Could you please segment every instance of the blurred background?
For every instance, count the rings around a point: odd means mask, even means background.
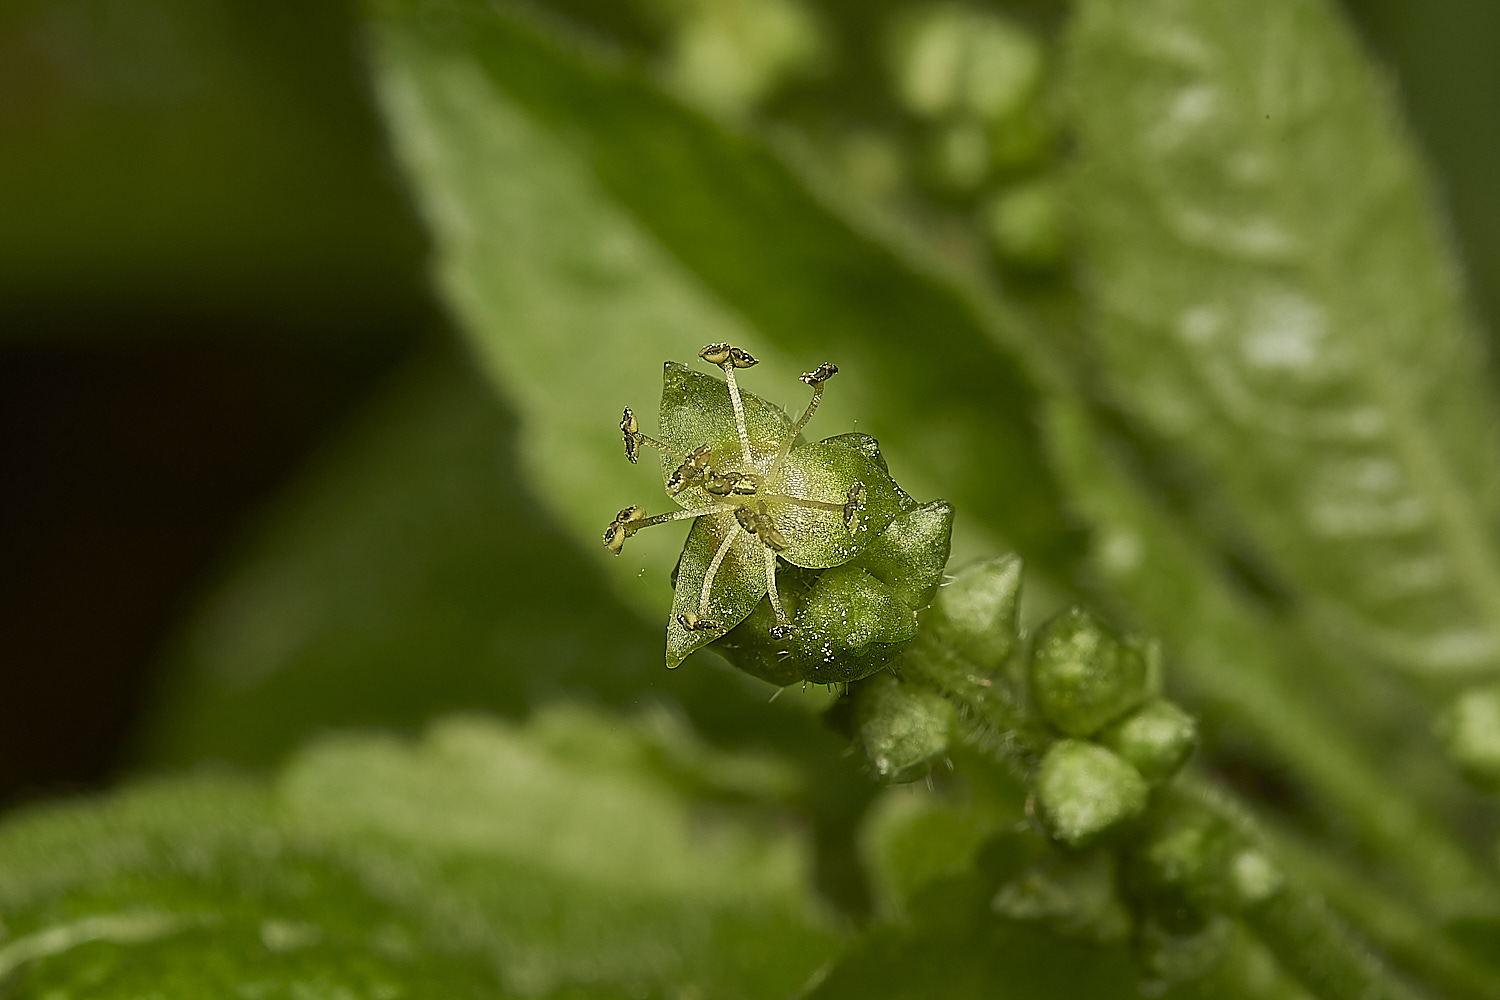
[[[142,759],[171,759],[142,736],[143,724],[162,713],[184,626],[215,581],[261,537],[275,510],[371,420],[371,399],[421,395],[419,370],[458,353],[426,283],[423,237],[389,159],[363,74],[358,6],[338,0],[13,0],[0,8],[0,804],[105,784]],[[1487,329],[1500,324],[1500,8],[1484,0],[1348,0],[1347,11],[1390,74],[1434,170]],[[755,73],[704,80],[678,26],[713,3],[556,1],[552,12],[662,64],[668,81],[723,114],[751,94],[787,120],[827,115],[830,102],[857,105],[869,88],[847,70],[879,34],[878,23],[920,5],[834,1],[770,4],[819,26],[821,44],[782,46],[799,70],[767,97]],[[563,544],[528,504],[507,459],[511,422],[502,403],[477,391],[464,414],[493,480],[455,499],[452,531],[474,530],[474,563],[455,570],[475,617],[489,614],[485,586],[499,604],[498,558],[568,560]],[[1057,3],[1003,4],[1045,38],[1062,16]],[[456,705],[480,696],[455,680],[445,696]],[[381,718],[377,694],[363,704]]]

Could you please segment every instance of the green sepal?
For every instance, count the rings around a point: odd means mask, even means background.
[[[853,484],[862,484],[865,494],[853,531],[848,531],[842,511],[826,511],[773,503],[777,524],[790,546],[779,554],[791,564],[807,568],[827,568],[847,562],[878,537],[896,517],[918,505],[899,488],[884,469],[863,452],[840,443],[816,442],[794,447],[775,476],[767,477],[762,492],[843,505]]]
[[[773,635],[776,619],[768,599],[762,599],[753,612],[715,646],[734,665],[752,675],[782,686],[801,681],[826,684],[850,682],[869,676],[899,657],[917,631],[916,614],[893,589],[857,566],[845,565],[819,572],[782,567],[778,574],[778,592],[792,624],[781,636]]]
[[[859,432],[850,432],[823,439],[822,444],[854,451],[864,456],[880,468],[882,472],[888,472],[888,465],[881,451],[877,440],[870,435]]]
[[[1141,814],[1147,802],[1148,784],[1130,764],[1108,749],[1083,740],[1064,739],[1053,744],[1043,758],[1035,778],[1036,800],[1052,836],[1071,847],[1081,846],[1105,831]]]
[[[1136,650],[1122,642],[1104,623],[1084,608],[1073,608],[1051,619],[1039,629],[1033,645],[1031,665],[1031,692],[1040,713],[1065,734],[1078,737],[1090,736],[1137,707],[1149,693],[1147,660]]]
[[[917,610],[929,607],[938,592],[949,556],[954,509],[948,502],[940,500],[905,512],[890,522],[886,529],[863,549],[853,562],[892,588],[907,606]]]
[[[674,602],[667,625],[666,664],[669,669],[677,667],[692,652],[720,638],[746,618],[767,593],[763,546],[757,539],[743,530],[732,514],[697,517],[694,521],[674,574]],[[726,533],[736,536],[718,570],[710,590],[707,619],[717,623],[717,628],[688,631],[678,621],[678,615],[699,612],[701,590],[705,574]]]
[[[957,726],[957,709],[951,701],[932,689],[903,682],[890,673],[879,673],[863,682],[855,694],[855,739],[877,779],[893,783],[909,782],[924,777],[947,752]]]
[[[984,671],[997,671],[1017,648],[1019,631],[1018,621],[1023,563],[1016,555],[1006,555],[964,567],[941,589],[933,606],[924,618],[924,628],[930,628],[937,639],[954,650],[964,662]]]

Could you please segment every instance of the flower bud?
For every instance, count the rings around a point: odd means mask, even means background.
[[[1114,852],[1096,849],[1082,853],[1053,851],[1015,880],[1004,885],[991,904],[995,912],[1014,920],[1040,921],[1059,934],[1105,943],[1122,940],[1130,934],[1132,918],[1118,895]]]
[[[1234,942],[1235,923],[1223,914],[1215,914],[1190,934],[1171,933],[1155,921],[1145,920],[1135,943],[1135,949],[1142,973],[1142,992],[1157,997],[1174,986],[1200,979],[1215,969],[1228,955]]]
[[[1133,766],[1151,783],[1160,783],[1171,777],[1186,761],[1197,743],[1197,727],[1195,719],[1173,703],[1164,699],[1154,699],[1105,730],[1099,737],[1099,742],[1113,750]]]
[[[861,747],[871,768],[880,779],[894,783],[912,781],[925,776],[936,762],[946,754],[957,724],[957,711],[952,702],[934,690],[902,682],[888,672],[872,677],[861,685],[855,696],[856,744]]]
[[[1132,888],[1158,921],[1172,933],[1195,933],[1209,913],[1238,911],[1263,902],[1281,890],[1285,878],[1266,853],[1229,825],[1227,821],[1190,802],[1180,802],[1154,809],[1151,827],[1134,847],[1127,871]]]
[[[1035,779],[1036,802],[1052,835],[1070,846],[1080,846],[1111,827],[1140,815],[1146,805],[1148,786],[1140,774],[1127,762],[1108,749],[1082,740],[1065,739],[1054,743],[1044,756]]]
[[[1086,609],[1075,608],[1058,615],[1042,626],[1034,641],[1031,665],[1032,698],[1041,714],[1065,734],[1079,737],[1092,735],[1140,704],[1148,694],[1147,663],[1140,653],[1120,641],[1113,632]]]
[[[1438,721],[1438,732],[1450,757],[1468,780],[1486,791],[1500,789],[1500,685],[1490,685],[1471,689],[1461,694],[1447,709]]]
[[[1017,643],[1022,561],[1013,554],[964,567],[940,590],[925,623],[941,641],[955,650],[964,661],[985,672],[997,670],[1009,658]]]

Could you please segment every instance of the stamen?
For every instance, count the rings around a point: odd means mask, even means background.
[[[726,535],[713,557],[705,574],[700,594],[698,616],[706,618],[708,611],[708,606],[712,584],[727,553],[737,537],[731,530]],[[701,629],[717,627],[711,624],[704,625],[701,621],[693,629]]]
[[[780,449],[769,474],[773,475],[777,472],[788,455],[796,438],[807,424],[819,406],[823,390],[823,383],[837,373],[837,366],[831,363],[824,363],[815,370],[801,375],[800,380],[812,387],[813,395],[807,407],[790,432]]]
[[[632,410],[627,407],[624,412],[620,426],[625,446],[627,459],[633,464],[638,463],[639,445],[645,445],[679,458],[687,458],[678,450],[639,431],[638,422]]]
[[[668,522],[727,512],[735,509],[733,505],[725,504],[678,511],[653,516],[640,521],[632,530],[632,534],[636,530]]]
[[[725,343],[707,345],[700,353],[701,358],[720,367],[724,371],[734,413],[737,430],[745,466],[753,466],[753,456],[750,446],[742,401],[733,369],[753,367],[759,361],[746,352]]]
[[[641,529],[663,523],[711,514],[723,513],[736,509],[731,505],[717,505],[708,507],[673,512],[646,518],[644,508],[633,506],[620,511],[613,522],[607,527],[603,537],[603,544],[615,555],[620,555],[625,540]]]
[[[742,402],[735,377],[733,366],[726,366],[724,370],[734,412],[737,431],[744,461],[747,466],[753,465],[753,456],[750,446]]]

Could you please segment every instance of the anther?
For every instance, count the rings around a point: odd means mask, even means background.
[[[619,555],[623,547],[624,541],[642,527],[645,514],[645,510],[637,505],[621,510],[605,531],[602,542],[612,554]]]
[[[865,499],[865,488],[862,483],[856,481],[849,488],[843,510],[844,522],[848,531],[853,535],[858,524],[859,515],[863,508]]]
[[[703,486],[706,491],[717,496],[739,495],[744,496],[757,494],[760,484],[760,476],[749,473],[729,472],[712,476]]]
[[[758,510],[747,505],[743,505],[735,509],[735,516],[741,527],[748,533],[754,535],[771,552],[779,552],[787,548],[789,543],[777,529],[774,519],[767,510],[765,503],[761,502]]]
[[[710,446],[700,444],[672,474],[667,481],[666,488],[669,494],[675,494],[692,482],[700,478],[709,471]]]
[[[620,428],[623,437],[627,459],[633,464],[637,463],[639,444],[637,436],[639,432],[639,425],[631,409],[627,406],[623,412]]]
[[[699,353],[700,358],[712,364],[722,366],[729,361],[731,353],[734,349],[728,343],[718,343],[705,346]]]
[[[800,376],[800,380],[811,386],[824,382],[838,372],[837,366],[831,363],[824,363],[812,372],[804,373]]]
[[[680,613],[677,617],[678,624],[686,631],[714,630],[719,627],[717,623],[688,610],[687,612]]]

